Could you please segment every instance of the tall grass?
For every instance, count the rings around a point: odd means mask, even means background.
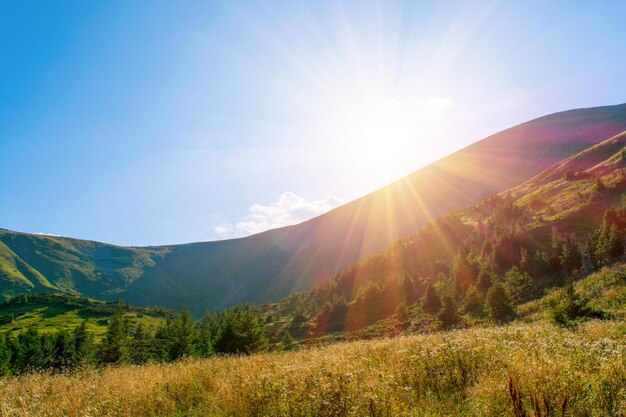
[[[626,325],[613,321],[592,321],[582,325],[575,331],[558,328],[545,322],[371,341],[348,342],[287,353],[260,354],[247,357],[224,357],[131,367],[111,367],[100,370],[89,369],[69,374],[33,374],[0,381],[0,415],[7,416],[309,416],[626,416]]]

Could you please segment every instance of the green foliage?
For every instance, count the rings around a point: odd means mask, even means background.
[[[484,308],[484,301],[483,296],[476,286],[470,286],[465,295],[464,304],[464,308],[465,312],[473,315],[478,316],[482,315]]]
[[[280,343],[282,350],[288,350],[286,351],[292,350],[299,344],[287,330],[283,336]]]
[[[171,360],[175,360],[185,356],[193,356],[195,352],[194,343],[197,339],[198,331],[189,310],[185,310],[177,317],[171,325],[170,332],[169,331],[170,339],[169,356]]]
[[[99,358],[103,363],[124,363],[129,361],[129,346],[130,344],[129,325],[128,321],[124,315],[124,306],[118,300],[118,309],[116,313],[112,318],[102,345]]]
[[[268,341],[264,334],[264,330],[258,315],[251,306],[239,306],[219,314],[217,319],[218,323],[217,332],[215,339],[215,352],[222,353],[249,354],[255,352],[262,351],[267,348]]]
[[[11,348],[7,339],[4,335],[0,335],[0,377],[10,375],[11,373],[11,366],[12,352]]]
[[[396,316],[398,320],[402,323],[404,323],[409,319],[409,315],[408,308],[405,302],[401,302],[398,306],[396,310]]]
[[[486,294],[491,286],[494,279],[493,274],[489,272],[489,271],[485,269],[481,269],[478,276],[476,286],[481,293]]]
[[[512,299],[515,303],[520,304],[528,301],[535,297],[537,292],[535,283],[529,274],[521,271],[514,265],[505,275],[505,282],[506,284]]]
[[[422,300],[422,307],[424,311],[430,313],[434,313],[438,311],[441,306],[441,302],[438,296],[433,284],[429,283],[426,289],[424,296]]]
[[[443,328],[449,328],[455,326],[459,321],[459,317],[457,313],[455,303],[453,299],[449,296],[445,296],[442,300],[442,306],[438,314],[438,318],[442,324]]]
[[[560,326],[565,327],[574,326],[585,320],[592,318],[605,318],[606,314],[588,306],[589,300],[578,295],[574,289],[574,285],[570,282],[565,288],[562,295],[553,308],[551,312],[551,317],[553,321]]]
[[[514,310],[508,293],[503,284],[499,281],[494,283],[487,293],[487,306],[489,313],[489,317],[496,322],[505,322],[514,318]]]

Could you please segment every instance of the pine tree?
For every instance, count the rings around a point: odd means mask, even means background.
[[[262,351],[267,347],[268,341],[264,334],[264,330],[259,317],[250,306],[240,306],[224,312],[220,315],[219,322],[219,330],[215,342],[216,351],[222,353],[240,353],[249,354],[258,351]]]
[[[565,288],[565,290],[558,303],[553,309],[551,313],[552,320],[557,324],[564,327],[574,325],[587,318],[604,318],[605,314],[588,306],[588,300],[576,294],[574,287],[571,280]]]
[[[26,332],[19,335],[18,340],[18,349],[16,361],[16,367],[18,371],[22,372],[30,370],[42,369],[45,365],[45,358],[42,343],[42,339],[37,330],[33,327],[29,327]]]
[[[515,303],[520,304],[529,301],[535,296],[536,292],[534,281],[527,272],[521,272],[517,267],[513,266],[505,275],[505,281],[511,295],[511,297]]]
[[[484,304],[483,297],[479,290],[474,286],[470,286],[467,291],[465,296],[464,305],[464,310],[468,313],[474,315],[481,315],[483,311]]]
[[[184,310],[173,323],[170,335],[170,359],[175,360],[187,356],[194,356],[194,342],[197,336],[197,330],[191,314],[189,310]]]
[[[434,313],[438,311],[441,307],[441,303],[433,284],[429,282],[422,300],[422,307],[424,311],[430,313]]]
[[[481,269],[478,275],[477,283],[476,286],[479,291],[484,294],[486,294],[489,288],[491,287],[493,279],[491,273],[485,269]]]
[[[407,307],[406,302],[402,301],[398,306],[396,310],[396,316],[398,320],[402,323],[405,323],[409,318],[408,308]]]
[[[7,376],[11,374],[11,364],[12,352],[8,341],[6,335],[0,335],[0,377]]]
[[[296,347],[298,343],[293,337],[290,333],[289,331],[286,331],[283,336],[281,340],[281,346],[283,350],[292,350]]]
[[[63,330],[56,332],[54,339],[54,346],[51,355],[51,364],[53,368],[59,370],[72,368],[74,366],[75,356],[75,343],[73,334]]]
[[[475,279],[465,257],[461,251],[454,259],[451,268],[451,277],[455,285],[456,295],[458,297],[463,295],[469,286],[475,283]]]
[[[79,326],[74,329],[74,348],[75,356],[73,362],[75,366],[86,365],[93,363],[94,359],[94,344],[93,335],[88,332],[86,320],[84,320]]]
[[[442,307],[438,315],[438,317],[441,322],[443,327],[447,329],[453,326],[459,322],[459,319],[454,301],[451,296],[445,296],[442,301]]]
[[[502,283],[498,281],[490,288],[487,294],[487,306],[489,311],[489,315],[491,319],[497,322],[504,322],[513,318],[514,312],[509,295]]]
[[[217,325],[216,320],[214,316],[210,314],[206,314],[203,318],[198,329],[197,354],[203,357],[207,357],[211,355],[215,352],[214,345],[214,338],[217,332]]]
[[[117,309],[108,326],[106,335],[101,346],[101,351],[100,360],[104,363],[124,363],[128,361],[128,347],[130,339],[129,336],[129,324],[124,315],[124,307],[120,300],[118,302]]]

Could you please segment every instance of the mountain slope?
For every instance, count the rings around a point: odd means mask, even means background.
[[[375,192],[307,222],[241,239],[161,247],[125,248],[97,243],[0,231],[0,240],[8,249],[0,248],[0,292],[18,293],[26,289],[42,289],[49,286],[59,290],[110,299],[121,296],[141,305],[162,305],[175,308],[187,306],[198,312],[217,309],[242,301],[261,302],[278,299],[295,290],[307,289],[356,260],[387,247],[393,242],[414,232],[427,223],[448,213],[476,203],[484,198],[524,182],[554,164],[626,129],[626,105],[567,111],[539,118],[501,132],[465,148]]]
[[[401,307],[408,308],[404,314],[412,317],[410,329],[420,331],[431,330],[440,326],[437,316],[440,304],[446,297],[450,297],[457,310],[468,314],[468,318],[459,321],[471,323],[485,318],[487,293],[493,284],[501,282],[515,303],[521,304],[539,296],[546,290],[585,275],[603,266],[624,260],[626,250],[626,131],[589,148],[552,166],[530,180],[464,209],[450,213],[390,247],[349,266],[307,292],[294,294],[279,303],[265,306],[265,315],[269,317],[271,333],[278,340],[287,331],[299,338],[338,337],[358,337],[396,334],[405,328],[394,318]],[[427,303],[429,289],[437,294],[435,299]]]

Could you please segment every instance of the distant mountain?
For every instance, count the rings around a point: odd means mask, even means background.
[[[428,223],[452,211],[475,204],[486,197],[523,183],[558,162],[626,129],[626,104],[568,111],[539,118],[500,132],[463,149],[375,192],[306,222],[240,239],[158,247],[128,248],[81,240],[28,234],[0,230],[0,293],[15,294],[30,290],[55,290],[111,300],[120,297],[140,305],[160,305],[173,308],[188,307],[199,313],[208,310],[215,310],[243,301],[264,302],[278,299],[296,290],[307,289],[353,262],[385,248],[398,239],[409,235]]]

